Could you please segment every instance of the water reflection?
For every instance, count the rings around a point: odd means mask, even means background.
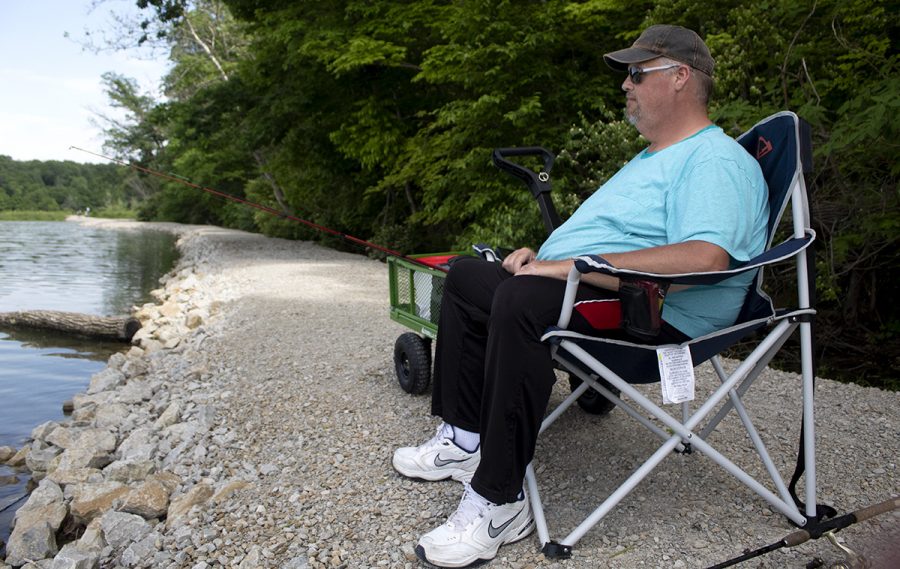
[[[171,267],[175,259],[174,236],[168,233],[152,231],[118,231],[86,227],[64,222],[0,222],[0,311],[37,309],[64,310],[100,315],[127,314],[132,305],[146,297],[147,292],[158,286],[158,278]]]

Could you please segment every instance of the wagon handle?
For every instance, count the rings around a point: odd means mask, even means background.
[[[560,219],[556,211],[550,196],[551,189],[550,176],[555,157],[551,152],[541,147],[521,147],[517,148],[498,148],[493,151],[492,156],[493,163],[500,169],[509,173],[526,184],[536,200],[541,210],[543,220],[548,233],[552,232],[560,223]],[[540,156],[543,162],[544,169],[537,173],[528,168],[512,162],[506,158],[520,156]]]

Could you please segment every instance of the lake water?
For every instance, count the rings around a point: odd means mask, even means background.
[[[68,222],[0,222],[0,312],[41,309],[70,311],[103,316],[129,314],[132,306],[149,301],[149,291],[159,287],[158,279],[172,267],[176,257],[173,234],[152,230],[126,231],[90,228]],[[62,403],[87,387],[91,375],[101,370],[112,353],[126,349],[128,344],[106,343],[43,332],[0,329],[0,444],[21,448],[35,426],[49,420],[63,421]],[[25,500],[28,478],[26,474],[0,465],[0,541],[7,541],[12,513]]]

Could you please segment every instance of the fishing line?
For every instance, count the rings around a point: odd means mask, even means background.
[[[300,223],[318,231],[337,237],[362,248],[371,248],[395,257],[401,258],[414,264],[446,272],[445,268],[438,266],[433,266],[394,250],[370,242],[273,208],[211,188],[194,183],[183,177],[155,170],[132,163],[75,146],[70,146],[69,148],[102,158],[126,167],[212,194],[212,195],[245,205],[278,217]]]

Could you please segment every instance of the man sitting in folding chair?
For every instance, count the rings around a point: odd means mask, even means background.
[[[444,419],[435,436],[421,446],[399,448],[392,463],[402,475],[429,480],[452,478],[467,483],[459,507],[446,523],[421,537],[416,550],[420,558],[438,566],[458,567],[496,556],[499,546],[527,537],[535,526],[523,483],[555,379],[549,346],[540,340],[546,329],[558,321],[567,278],[575,256],[598,253],[612,266],[656,273],[679,273],[723,270],[752,258],[765,249],[768,212],[766,185],[757,163],[744,149],[710,122],[707,112],[714,62],[705,44],[692,30],[660,24],[646,29],[632,47],[604,55],[608,66],[628,73],[621,87],[626,92],[627,118],[651,144],[597,191],[535,252],[526,248],[511,253],[501,265],[474,258],[461,258],[450,270],[443,294],[436,351],[432,412]],[[677,343],[733,324],[754,275],[750,272],[715,285],[672,288],[665,300],[664,321],[656,337],[633,337],[591,309],[617,297],[619,279],[604,275],[586,274],[578,293],[579,306],[568,328],[590,334],[600,328],[633,342]]]

